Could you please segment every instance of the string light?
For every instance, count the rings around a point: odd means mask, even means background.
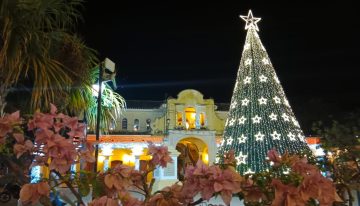
[[[252,11],[250,9],[247,16],[244,16],[240,15],[240,19],[241,18],[246,22],[245,29],[246,30],[251,29],[255,29],[257,31],[259,30],[257,24],[261,19],[262,18],[257,18],[253,17]]]
[[[267,53],[257,33],[258,29],[257,23],[261,20],[253,16],[250,10],[247,16],[240,16],[246,23],[245,27],[247,34],[237,78],[232,97],[232,104],[229,110],[228,119],[224,131],[224,140],[219,149],[220,156],[227,151],[234,150],[236,158],[238,164],[236,168],[242,174],[246,173],[250,174],[256,172],[265,171],[270,167],[269,162],[265,160],[268,150],[275,148],[281,155],[286,151],[291,153],[303,151],[308,149],[303,134],[287,99]]]

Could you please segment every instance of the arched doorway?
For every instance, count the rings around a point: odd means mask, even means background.
[[[176,150],[180,152],[180,154],[178,157],[178,176],[179,180],[183,180],[185,172],[186,167],[190,165],[195,165],[199,161],[197,160],[201,160],[206,164],[208,164],[208,148],[205,142],[200,139],[193,137],[188,137],[190,138],[185,138],[179,141],[176,146]]]

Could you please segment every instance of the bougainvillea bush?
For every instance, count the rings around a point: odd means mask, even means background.
[[[56,108],[53,104],[49,113],[36,112],[32,118],[25,121],[18,112],[0,117],[0,136],[1,152],[19,159],[31,159],[30,168],[38,165],[49,168],[50,174],[48,178],[43,178],[34,183],[24,183],[20,192],[20,200],[23,205],[33,205],[38,204],[51,205],[51,198],[57,195],[57,187],[65,185],[76,196],[76,201],[69,203],[74,205],[107,206],[175,206],[196,205],[215,197],[221,197],[225,205],[230,205],[232,198],[238,198],[249,206],[261,205],[282,206],[297,206],[314,205],[329,206],[341,201],[332,182],[321,175],[317,167],[308,163],[306,158],[287,154],[281,156],[274,150],[268,151],[268,161],[274,166],[268,171],[256,174],[247,174],[242,176],[235,171],[236,162],[233,150],[221,157],[221,164],[206,165],[200,160],[196,165],[187,167],[184,180],[157,191],[152,190],[155,179],[148,179],[150,173],[158,167],[166,167],[167,163],[172,161],[166,146],[149,143],[148,153],[151,157],[146,171],[140,171],[126,165],[119,165],[104,172],[95,173],[90,171],[70,172],[71,165],[81,163],[82,166],[89,162],[94,162],[93,145],[87,144],[84,135],[85,125],[79,122],[77,118],[58,113]],[[87,203],[82,199],[92,191],[93,198],[91,202]],[[133,196],[134,193],[143,197],[139,199]],[[27,173],[28,169],[22,172]]]

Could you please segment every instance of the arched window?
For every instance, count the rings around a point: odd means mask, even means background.
[[[200,125],[201,127],[205,127],[206,126],[205,123],[205,113],[200,113]]]
[[[196,121],[195,116],[196,118],[196,112],[195,108],[191,107],[187,107],[185,110],[186,124],[186,129],[195,129],[196,127]]]
[[[176,121],[176,126],[183,126],[183,113],[181,112],[177,112],[176,115],[177,123]]]
[[[147,131],[151,131],[151,119],[147,119],[146,122],[146,129]]]
[[[127,124],[127,118],[123,118],[122,121],[122,130],[127,130],[127,126],[128,122]]]
[[[135,119],[134,122],[134,126],[133,127],[134,131],[138,131],[139,129],[139,119]]]
[[[114,131],[116,126],[116,124],[114,120],[113,119],[110,123],[109,128],[110,131]]]

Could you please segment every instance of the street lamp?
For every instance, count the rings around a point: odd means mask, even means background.
[[[100,63],[99,66],[98,88],[97,95],[97,109],[96,130],[96,141],[97,143],[95,147],[95,161],[94,170],[95,174],[97,172],[98,156],[99,150],[99,146],[100,126],[101,105],[102,100],[101,98],[102,92],[103,82],[110,81],[114,79],[116,73],[115,70],[115,63],[110,60],[111,59],[105,58],[104,62]],[[116,85],[113,86],[116,87]]]

